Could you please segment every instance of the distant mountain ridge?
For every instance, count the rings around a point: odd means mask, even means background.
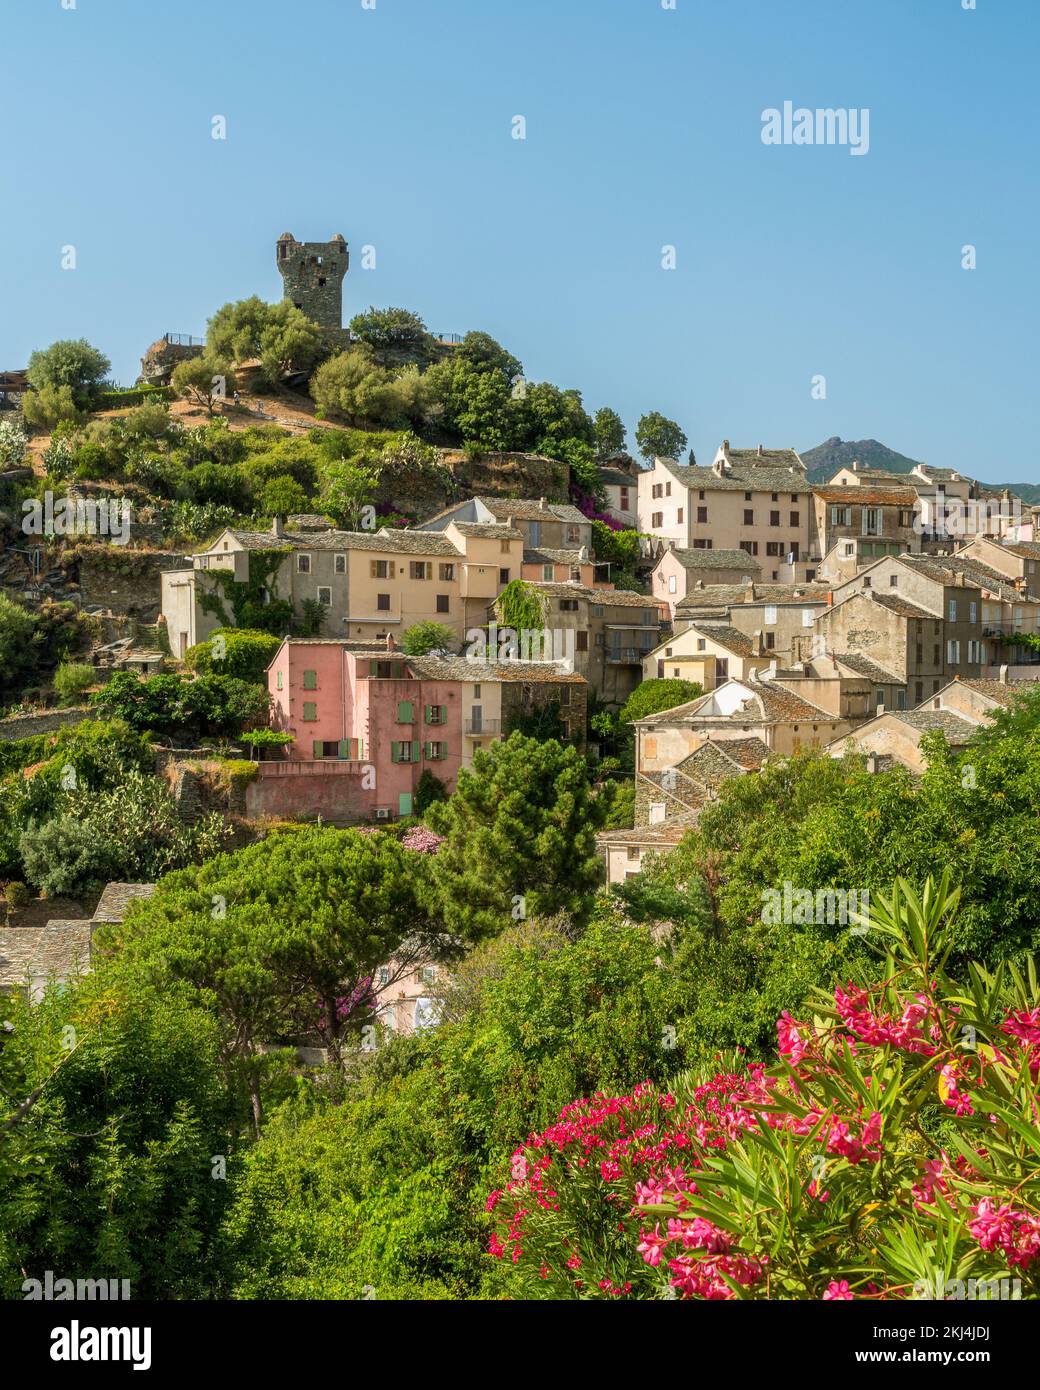
[[[920,462],[893,450],[876,440],[844,441],[835,435],[812,449],[799,452],[807,468],[808,481],[815,484],[824,483],[842,467],[849,467],[855,460],[864,468],[884,470],[895,473],[908,473]],[[997,492],[1007,489],[1028,504],[1040,503],[1040,483],[995,483],[983,482],[985,489]]]
[[[845,441],[835,436],[807,451],[800,451],[808,472],[808,481],[815,483],[826,482],[839,468],[851,466],[854,461],[858,461],[862,468],[879,469],[899,473],[908,473],[921,461],[910,458],[893,450],[876,440]]]

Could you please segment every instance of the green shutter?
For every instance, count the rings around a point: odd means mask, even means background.
[[[396,763],[400,762],[400,744],[395,741],[391,741],[391,758],[392,762]]]
[[[423,753],[424,759],[431,759],[435,757],[434,748],[435,750],[435,744],[431,742],[424,743]]]
[[[342,759],[350,759],[351,755],[351,742],[348,738],[340,741],[339,746],[339,757]]]
[[[404,816],[410,816],[412,813],[412,794],[407,792],[403,792],[399,794],[399,815]]]
[[[439,744],[439,755],[441,759],[445,759],[448,755],[448,745],[445,741]]]
[[[303,673],[303,688],[307,690],[313,690],[317,689],[317,673],[313,670],[305,670]]]
[[[397,723],[412,723],[414,718],[413,701],[405,700],[398,703]]]
[[[418,740],[412,742],[412,761],[417,763],[420,759],[420,744]]]
[[[313,722],[317,720],[316,708],[316,704],[312,702],[305,702],[303,708],[303,719],[307,722]]]
[[[322,758],[323,754],[323,742],[319,740],[314,740],[312,746],[313,757],[317,759]]]
[[[364,760],[364,748],[363,741],[359,738],[357,741],[357,758],[360,762]]]
[[[435,717],[434,712],[437,706],[427,705],[425,708],[424,716],[427,723],[432,723]]]
[[[439,719],[442,724],[446,724],[448,711],[447,706],[441,705],[439,708]]]

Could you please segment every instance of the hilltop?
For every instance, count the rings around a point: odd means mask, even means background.
[[[850,466],[855,460],[863,467],[907,474],[920,462],[893,450],[874,439],[855,441],[844,441],[835,435],[810,450],[800,452],[806,465],[809,482],[826,482],[839,468]]]

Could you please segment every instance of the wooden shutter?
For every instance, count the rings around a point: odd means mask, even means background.
[[[319,740],[314,740],[312,744],[312,750],[314,758],[319,759],[323,757],[323,742]]]
[[[373,558],[370,562],[370,577],[378,577],[377,570],[377,561]]]
[[[339,746],[339,758],[349,760],[351,756],[351,740],[345,739],[340,741]]]
[[[397,763],[401,762],[400,753],[400,744],[395,741],[391,741],[391,758],[392,762]]]
[[[398,707],[397,718],[397,723],[412,723],[414,719],[414,709],[412,701],[409,700],[399,701]]]
[[[420,744],[418,740],[412,742],[412,761],[416,763],[420,762]]]

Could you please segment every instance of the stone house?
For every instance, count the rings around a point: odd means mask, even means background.
[[[865,755],[869,771],[883,771],[900,764],[915,773],[922,773],[928,763],[920,744],[927,733],[939,731],[954,750],[963,748],[983,721],[950,711],[920,708],[911,710],[881,712],[874,718],[832,743],[826,750],[831,757],[840,758],[851,752]]]
[[[575,550],[585,549],[591,555],[592,543],[592,522],[573,505],[548,502],[545,498],[523,499],[478,496],[452,505],[413,528],[417,531],[445,531],[452,522],[510,526],[524,534],[524,549]]]
[[[678,606],[692,588],[718,585],[741,586],[761,579],[761,563],[746,550],[708,549],[665,548],[652,571],[650,583],[651,591],[657,599],[668,603],[673,620]]]
[[[816,618],[831,604],[831,591],[824,585],[752,584],[730,586],[718,585],[694,586],[677,606],[674,625],[677,632],[688,625],[706,620],[723,621],[753,639],[757,652],[759,639],[766,654],[787,666],[810,658],[815,650],[814,635]]]
[[[638,508],[639,530],[660,540],[666,546],[681,549],[743,549],[761,561],[763,579],[777,581],[813,579],[816,566],[808,561],[812,531],[812,498],[804,464],[795,449],[731,449],[728,439],[722,443],[711,466],[685,465],[659,458],[639,476]]]
[[[555,657],[573,657],[575,671],[585,677],[595,695],[607,705],[621,706],[642,678],[642,663],[646,655],[658,645],[664,611],[651,597],[624,590],[590,588],[582,584],[533,582],[530,588],[542,596],[545,606],[544,627],[553,635]]]
[[[605,498],[605,512],[624,527],[635,529],[638,525],[638,513],[637,506],[639,474],[641,470],[634,460],[615,459],[599,469],[599,479]]]
[[[711,691],[731,678],[744,679],[754,671],[767,667],[773,658],[765,649],[760,631],[754,638],[726,622],[703,620],[668,637],[643,659],[643,679],[676,678],[697,682],[706,691]]]
[[[839,557],[846,564],[851,559],[867,564],[880,557],[921,550],[920,536],[915,529],[917,494],[912,487],[889,485],[860,485],[856,487],[836,486],[813,488],[813,509],[814,531],[811,541],[813,557],[821,568],[827,561],[832,571]]]

